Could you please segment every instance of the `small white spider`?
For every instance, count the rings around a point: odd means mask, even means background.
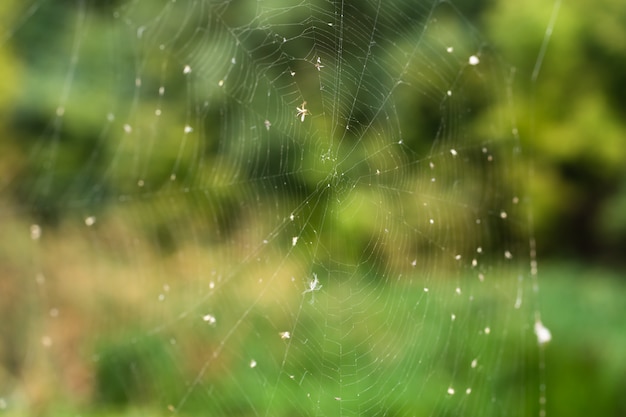
[[[301,106],[302,107],[297,107],[297,113],[296,117],[300,117],[301,122],[304,122],[306,116],[310,116],[311,114],[308,109],[305,108],[307,102],[305,101],[304,100]]]
[[[314,272],[313,274],[313,279],[309,281],[308,288],[302,293],[304,294],[310,292],[317,291],[323,287],[320,284],[317,276]]]
[[[317,276],[314,272],[313,275],[313,279],[309,281],[308,286],[308,288],[304,290],[302,294],[311,293],[318,291],[322,288],[322,286],[319,281]],[[314,301],[314,295],[312,295],[311,300],[311,305]]]

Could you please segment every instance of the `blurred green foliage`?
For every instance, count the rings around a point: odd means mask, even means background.
[[[79,200],[81,205],[97,205],[137,189],[136,182],[141,177],[145,191],[160,190],[174,171],[192,187],[229,186],[218,181],[239,176],[238,158],[256,155],[241,141],[220,142],[216,129],[225,101],[203,102],[204,97],[219,97],[217,74],[229,73],[229,97],[262,105],[265,91],[259,84],[254,91],[240,88],[246,77],[213,58],[230,48],[235,59],[243,60],[215,20],[186,15],[186,7],[166,6],[167,17],[154,21],[163,6],[155,3],[120,9],[129,23],[119,26],[113,12],[124,3],[88,2],[81,8],[72,3],[33,2],[37,12],[30,14],[27,3],[5,2],[2,11],[6,25],[1,64],[0,127],[3,133],[1,169],[4,185],[22,206],[51,221],[59,221],[58,200]],[[526,154],[532,159],[535,168],[530,181],[538,242],[544,256],[581,256],[589,260],[621,265],[626,245],[626,194],[626,127],[624,122],[626,85],[622,77],[626,60],[624,48],[626,12],[620,0],[604,0],[599,3],[569,2],[562,5],[536,84],[530,79],[553,5],[539,2],[522,6],[508,2],[480,3],[460,6],[460,11],[479,26],[505,63],[516,68],[513,95],[516,118]],[[284,166],[270,159],[249,165],[248,179],[275,176],[278,182],[289,182],[288,194],[298,190],[306,195],[329,172],[319,161],[306,161],[305,166]],[[412,97],[399,108],[421,108],[414,126],[405,126],[406,142],[419,154],[424,141],[410,137],[415,133],[433,135],[440,121],[437,114],[428,115],[429,106]],[[265,71],[283,71],[289,66],[282,55],[267,55],[262,33],[252,32],[243,39],[248,50],[253,51]],[[215,6],[214,13],[233,27],[252,20],[244,1],[237,7]],[[294,57],[310,59],[300,53],[310,50],[313,39],[301,37],[287,43],[283,49]],[[193,135],[182,135],[189,106],[194,106],[204,121]],[[150,38],[150,44],[124,41],[139,36],[138,29],[156,27],[164,35]],[[451,25],[444,31],[423,32],[422,37],[457,37],[454,31],[467,32],[468,28]],[[188,59],[198,77],[209,77],[203,82],[193,78],[193,91],[180,69]],[[163,101],[156,93],[160,85],[166,85],[167,110],[157,119],[151,116]],[[393,41],[412,29],[400,23],[383,35]],[[276,27],[275,35],[289,39],[300,30],[289,25]],[[290,150],[294,156],[317,154],[291,141]],[[438,7],[439,20],[453,22],[451,8]],[[309,9],[294,7],[288,19],[306,18]],[[495,109],[478,106],[473,115],[477,121]],[[67,115],[60,127],[53,116],[60,105]],[[304,95],[313,96],[318,83],[311,78],[311,86],[303,85]],[[384,86],[389,68],[381,68],[377,82]],[[132,126],[131,140],[119,134],[125,124]],[[157,44],[166,43],[168,57],[159,56]],[[311,177],[292,176],[298,168],[309,170]],[[207,27],[207,37],[196,37],[196,27]],[[141,77],[141,89],[131,84],[133,73]],[[267,142],[267,155],[282,155]],[[365,106],[354,117],[370,118]],[[351,53],[350,37],[345,39],[344,53]],[[319,152],[326,138],[320,137],[314,148]],[[276,129],[284,115],[272,115]],[[365,96],[358,98],[363,104],[378,98]],[[354,155],[358,159],[369,152],[366,148]],[[213,184],[202,183],[202,178],[213,178]],[[199,153],[206,159],[200,165],[197,159]],[[432,65],[435,71],[444,65]],[[291,69],[304,72],[306,67]]]
[[[623,76],[626,70],[626,8],[620,0],[605,0],[593,4],[582,1],[566,1],[561,5],[551,39],[536,84],[531,84],[530,78],[551,11],[552,4],[536,1],[521,5],[501,0],[485,13],[489,37],[510,63],[518,68],[516,103],[522,137],[536,168],[531,183],[539,246],[543,254],[561,257],[577,257],[604,264],[623,264],[626,242],[623,205],[626,174],[626,118],[626,83]]]

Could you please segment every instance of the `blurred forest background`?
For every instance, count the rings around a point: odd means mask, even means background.
[[[542,317],[555,338],[546,348],[547,415],[577,416],[626,416],[626,187],[626,5],[623,0],[563,1],[536,82],[530,81],[554,5],[544,1],[473,0],[456,2],[461,12],[480,31],[505,62],[517,69],[513,84],[515,116],[526,156],[533,162],[527,185],[531,200],[539,262]],[[32,286],[4,279],[32,269],[27,240],[40,233],[30,225],[57,226],[67,221],[56,201],[59,195],[77,202],[85,214],[105,211],[101,204],[110,195],[119,196],[128,191],[130,172],[119,169],[106,185],[99,180],[111,159],[121,166],[132,159],[134,149],[93,149],[103,126],[102,116],[108,111],[112,87],[117,97],[128,97],[128,104],[117,104],[120,113],[151,113],[159,97],[143,98],[136,105],[133,88],[116,85],[118,74],[135,71],[131,45],[117,53],[129,57],[111,72],[109,52],[103,53],[101,45],[109,45],[113,38],[123,44],[124,33],[110,31],[107,21],[122,1],[35,1],[4,0],[0,6],[0,245],[0,312],[2,345],[0,349],[0,395],[11,386],[20,351],[28,341],[16,336],[32,310],[15,315],[24,304],[33,305]],[[193,153],[180,157],[178,143],[187,107],[184,93],[170,95],[167,100],[180,100],[180,114],[168,114],[172,121],[163,127],[174,139],[153,149],[145,189],[164,182],[173,163],[192,164]],[[80,41],[79,70],[71,75],[72,98],[63,109],[75,116],[65,121],[63,141],[54,136],[62,129],[53,117],[65,92],[69,70],[77,24],[86,25]],[[162,231],[169,226],[150,224],[162,220],[157,212],[137,226],[153,234],[161,247],[178,238]],[[161,77],[175,78],[177,69],[151,68],[148,61],[142,71],[157,84]],[[217,222],[231,222],[228,211],[237,195],[220,195],[224,210]],[[55,158],[64,169],[48,176],[46,161]],[[65,241],[53,255],[61,259],[74,249]],[[29,389],[41,397],[42,405],[50,395],[41,385]],[[88,21],[79,23],[77,9],[87,10]],[[84,370],[77,368],[70,371],[78,382]],[[196,22],[180,31],[194,32]],[[77,335],[67,334],[70,345]],[[108,284],[112,293],[117,281]],[[125,393],[107,393],[112,398]],[[185,81],[178,81],[185,92]],[[83,97],[75,92],[88,91]],[[186,204],[200,204],[190,199]]]

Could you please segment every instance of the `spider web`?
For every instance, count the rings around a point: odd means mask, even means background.
[[[524,415],[537,414],[542,400],[537,341],[536,270],[522,185],[525,170],[515,121],[511,68],[503,64],[460,9],[450,2],[378,1],[137,1],[32,3],[13,16],[2,44],[25,63],[24,92],[17,97],[14,126],[30,141],[12,146],[21,157],[17,173],[2,186],[2,216],[29,238],[19,249],[35,266],[22,262],[16,275],[31,296],[25,307],[12,306],[34,329],[21,339],[29,357],[53,364],[47,372],[36,361],[23,359],[1,395],[5,407],[26,408],[49,403],[33,397],[27,372],[48,375],[46,392],[72,403],[148,407],[164,414],[241,415]],[[44,46],[32,52],[25,47],[35,42]]]

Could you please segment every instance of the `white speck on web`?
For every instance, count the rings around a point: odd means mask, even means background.
[[[284,340],[289,339],[290,339],[291,335],[289,331],[284,331],[279,333],[280,338]]]
[[[258,365],[257,364],[256,360],[252,359],[249,364],[250,368],[254,368]]]
[[[550,330],[544,326],[542,322],[538,319],[537,319],[534,326],[534,331],[537,337],[538,344],[540,345],[544,345],[549,342],[551,341],[552,337]]]
[[[188,74],[192,72],[192,70],[190,66],[189,65],[185,65],[184,69],[183,70],[183,74]]]
[[[470,56],[468,61],[470,65],[474,66],[479,64],[480,62],[480,61],[478,57],[479,56],[474,55]]]
[[[206,322],[211,325],[215,325],[216,321],[216,317],[210,314],[205,314],[202,319]]]
[[[454,388],[450,387],[447,389],[447,393],[450,395],[453,395],[455,392]]]
[[[42,232],[42,230],[40,226],[36,224],[32,224],[30,227],[30,235],[32,240],[39,240],[41,236]]]
[[[42,345],[45,347],[50,347],[52,344],[52,338],[49,336],[43,336],[41,340]]]

